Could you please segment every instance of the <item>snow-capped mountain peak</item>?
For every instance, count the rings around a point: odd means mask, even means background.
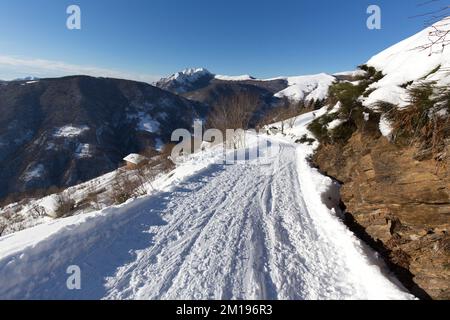
[[[157,87],[177,93],[184,93],[188,91],[192,90],[196,88],[200,85],[204,84],[208,82],[214,78],[214,74],[210,73],[207,69],[203,68],[188,68],[181,71],[177,72],[166,78],[163,78],[154,84],[157,86]]]
[[[178,72],[167,78],[167,80],[174,80],[180,82],[189,82],[196,81],[197,79],[206,75],[212,75],[207,69],[203,68],[187,68],[182,71]]]
[[[215,79],[225,81],[241,81],[258,80],[250,75],[246,74],[246,75],[235,76],[217,75],[216,74]]]

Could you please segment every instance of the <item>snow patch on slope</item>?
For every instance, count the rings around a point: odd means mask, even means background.
[[[160,127],[160,123],[159,122],[155,120],[147,114],[143,113],[139,113],[139,121],[138,126],[139,130],[144,131],[151,133],[155,133],[159,131]]]
[[[249,75],[231,76],[221,75],[217,75],[216,74],[215,79],[226,81],[243,81],[252,80],[256,80],[255,78]]]
[[[73,138],[79,136],[85,132],[89,130],[89,127],[84,125],[80,126],[67,125],[57,129],[56,130],[54,134],[54,137],[59,138]]]
[[[281,98],[286,97],[293,100],[297,101],[306,100],[304,101],[318,100],[322,100],[326,98],[328,94],[328,90],[331,85],[336,81],[336,78],[330,75],[323,73],[320,74],[303,76],[291,77],[284,78],[288,81],[288,88],[285,89],[275,94],[275,97]]]
[[[354,78],[357,77],[361,77],[366,75],[366,71],[362,70],[353,70],[355,71],[350,71],[340,72],[333,74],[333,76],[338,77],[342,77],[342,76]]]
[[[22,181],[28,182],[37,179],[41,178],[44,174],[45,172],[45,168],[43,164],[38,164],[34,166],[30,166],[21,178]]]
[[[80,145],[79,143],[75,152],[75,157],[78,159],[82,159],[89,158],[93,156],[92,151],[92,147],[90,144],[86,144],[80,143]]]

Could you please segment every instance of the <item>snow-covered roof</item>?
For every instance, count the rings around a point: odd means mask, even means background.
[[[125,161],[133,164],[138,165],[147,160],[147,158],[141,155],[137,154],[131,154],[129,155],[123,159]]]

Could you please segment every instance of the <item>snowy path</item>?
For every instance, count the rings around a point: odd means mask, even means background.
[[[298,146],[281,142],[279,156],[269,165],[255,165],[251,162],[233,165],[212,165],[187,180],[170,192],[139,200],[100,218],[93,216],[94,222],[74,223],[58,231],[55,235],[19,249],[5,249],[9,245],[34,234],[31,229],[10,237],[0,238],[0,298],[69,299],[277,299],[398,299],[411,298],[381,272],[372,255],[320,201],[320,196],[311,196],[310,175]],[[70,265],[79,265],[82,272],[82,290],[72,292],[66,288],[66,268]]]

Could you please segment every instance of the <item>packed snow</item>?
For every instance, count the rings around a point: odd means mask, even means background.
[[[77,137],[88,131],[89,131],[89,127],[85,125],[76,126],[72,125],[67,125],[60,128],[56,129],[54,134],[53,136],[57,138],[72,138]]]
[[[311,167],[307,160],[316,146],[298,145],[293,142],[300,136],[307,134],[306,125],[316,117],[324,113],[324,109],[298,117],[294,128],[289,130],[287,136],[279,135],[273,136],[249,134],[245,152],[250,153],[256,146],[255,141],[265,140],[275,150],[270,161],[262,163],[257,159],[226,165],[218,161],[223,155],[221,146],[208,146],[205,151],[190,156],[171,173],[158,183],[159,192],[96,212],[47,222],[32,228],[0,238],[0,298],[9,299],[219,299],[413,299],[389,273],[377,255],[353,235],[341,221],[338,210],[338,185]],[[67,290],[67,267],[77,265],[81,270],[81,290]]]

